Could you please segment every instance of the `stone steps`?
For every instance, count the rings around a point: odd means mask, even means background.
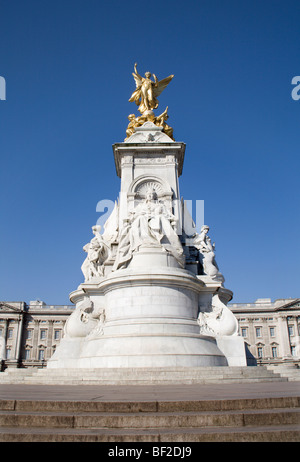
[[[54,432],[48,429],[32,428],[30,433],[24,432],[24,429],[15,430],[8,427],[4,433],[0,428],[0,441],[7,442],[116,442],[178,442],[176,443],[185,442],[189,443],[196,442],[299,442],[299,428],[291,424],[283,429],[281,426],[246,428],[247,427],[227,428],[214,427],[202,429],[185,429],[184,432],[181,428],[173,429],[170,431],[163,429],[157,431],[150,429],[147,431],[118,431],[100,432],[94,429],[90,430],[56,429]]]
[[[133,385],[152,384],[194,384],[223,383],[244,383],[264,381],[287,381],[288,377],[283,377],[279,374],[263,366],[255,367],[227,367],[209,367],[187,368],[182,367],[170,368],[141,368],[135,369],[129,368],[83,369],[8,369],[4,372],[0,373],[0,384],[39,384],[76,385],[81,384],[100,385],[125,385],[129,384]]]
[[[283,377],[287,377],[289,381],[300,381],[300,369],[298,366],[294,365],[287,365],[284,364],[280,365],[273,365],[267,366],[268,370],[270,370],[281,375]]]
[[[39,441],[46,442],[73,441],[148,442],[221,441],[299,441],[300,433],[300,397],[262,398],[223,400],[176,401],[126,402],[62,401],[44,401],[0,400],[0,442],[24,441]]]
[[[79,428],[132,428],[139,429],[152,428],[189,427],[187,428],[214,426],[229,426],[240,427],[244,426],[281,425],[296,424],[300,423],[300,413],[299,409],[283,409],[279,408],[270,410],[230,411],[223,412],[217,411],[182,412],[172,413],[167,412],[145,413],[88,413],[58,412],[60,411],[43,413],[39,412],[22,412],[0,411],[0,426],[3,427],[23,427],[27,426],[32,427]]]
[[[168,412],[181,412],[224,411],[268,409],[294,409],[300,407],[300,397],[296,396],[274,396],[276,397],[227,399],[183,400],[177,400],[167,401],[163,400],[153,401],[113,401],[55,400],[45,400],[0,399],[0,411],[6,411],[25,412],[29,411],[38,412],[96,412],[100,413],[107,412],[113,413]]]
[[[237,427],[226,428],[218,427],[190,429],[175,428],[171,430],[167,429],[160,429],[156,431],[152,429],[136,431],[121,430],[109,431],[93,429],[64,429],[32,428],[29,434],[22,428],[17,429],[13,428],[0,429],[0,442],[109,442],[131,442],[174,442],[178,443],[183,442],[191,443],[196,442],[298,442],[300,434],[298,426],[292,425],[283,426],[261,427]]]

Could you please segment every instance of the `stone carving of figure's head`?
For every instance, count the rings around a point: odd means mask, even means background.
[[[92,230],[95,235],[98,231],[99,234],[101,230],[101,226],[100,225],[96,225],[92,227]]]
[[[207,233],[209,230],[209,226],[205,225],[204,224],[201,228],[201,232],[203,232]]]
[[[157,194],[155,190],[151,188],[146,191],[146,200],[148,201],[152,201],[156,199],[157,199]]]

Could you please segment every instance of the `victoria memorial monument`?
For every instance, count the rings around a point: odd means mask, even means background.
[[[83,247],[86,257],[82,264],[83,282],[69,295],[76,308],[66,322],[63,339],[46,367],[55,369],[82,368],[151,368],[221,366],[247,366],[244,341],[238,333],[238,323],[232,312],[227,306],[232,297],[232,292],[224,286],[224,278],[217,265],[215,258],[215,245],[211,243],[209,226],[202,226],[201,232],[186,233],[195,226],[179,193],[179,178],[182,173],[186,144],[174,141],[173,130],[168,124],[168,107],[158,116],[153,112],[159,106],[158,97],[173,79],[172,75],[160,81],[148,71],[143,78],[139,73],[135,64],[133,76],[137,88],[128,101],[136,103],[140,115],[130,114],[124,142],[114,144],[113,149],[116,171],[120,179],[120,193],[112,212],[102,229],[97,225],[92,227],[91,240]]]

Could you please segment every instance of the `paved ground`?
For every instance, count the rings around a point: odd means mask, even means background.
[[[84,385],[65,385],[61,386],[53,385],[0,385],[0,399],[39,400],[46,400],[65,401],[69,400],[92,401],[153,401],[162,400],[166,401],[189,400],[202,400],[225,399],[275,397],[294,396],[300,396],[300,382],[264,382],[260,383],[243,384],[239,383],[230,384],[188,385],[140,385],[106,386]]]

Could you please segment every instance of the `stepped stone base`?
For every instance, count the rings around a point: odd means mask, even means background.
[[[192,384],[225,383],[245,383],[271,381],[288,381],[288,378],[275,373],[263,366],[255,367],[241,367],[217,366],[215,367],[200,367],[190,368],[184,367],[162,368],[140,368],[136,369],[132,368],[66,369],[10,369],[0,374],[0,384],[27,384],[88,385],[143,385]]]
[[[187,401],[164,401],[160,400],[147,402],[137,401],[133,402],[117,401],[113,402],[81,401],[0,400],[0,442],[19,442],[23,441],[34,442],[80,442],[160,442],[243,441],[299,441],[300,431],[299,396],[283,396],[281,397],[246,399],[226,399]]]
[[[271,370],[276,373],[279,374],[283,377],[287,377],[289,381],[300,381],[300,368],[296,365],[282,364],[280,365],[270,365],[266,366],[268,370]]]

